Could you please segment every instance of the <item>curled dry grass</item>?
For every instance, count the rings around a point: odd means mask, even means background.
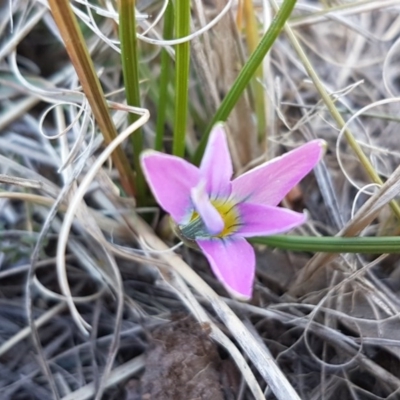
[[[136,207],[133,198],[120,197],[122,183],[111,160],[114,149],[121,145],[126,155],[133,156],[125,140],[141,126],[147,146],[153,144],[157,124],[158,86],[162,43],[173,59],[173,42],[162,42],[162,22],[166,1],[138,1],[138,19],[142,108],[127,107],[122,86],[116,5],[112,2],[71,1],[100,82],[111,125],[119,135],[103,140],[93,117],[93,105],[85,94],[64,49],[60,35],[45,2],[18,0],[2,6],[0,60],[0,183],[0,386],[3,399],[35,398],[39,399],[138,398],[141,389],[154,395],[161,386],[167,399],[170,387],[182,385],[180,374],[193,384],[193,393],[216,398],[366,399],[397,398],[400,385],[398,256],[391,255],[298,255],[259,248],[255,295],[250,305],[226,298],[200,254],[175,246],[159,224],[156,208]],[[301,235],[398,235],[399,226],[395,206],[387,206],[398,195],[399,119],[398,59],[400,23],[397,0],[366,0],[355,2],[327,2],[299,1],[288,26],[264,61],[256,80],[238,103],[228,121],[235,170],[241,172],[307,140],[320,136],[330,144],[324,161],[287,202],[290,207],[307,208],[310,222],[297,230]],[[190,109],[186,142],[189,154],[194,154],[202,132],[231,86],[252,45],[240,28],[246,23],[236,1],[192,1]],[[205,350],[206,367],[177,373],[174,362],[182,362],[168,341],[193,341],[193,348]],[[260,30],[269,26],[276,3],[253,1]],[[174,111],[171,100],[165,111],[165,148],[171,150]],[[164,343],[159,368],[151,377],[155,386],[149,385],[149,370],[143,371],[159,348],[153,337]],[[252,110],[259,112],[260,84],[268,135],[262,138]],[[197,379],[202,368],[220,371],[217,381]],[[353,152],[356,145],[365,153],[372,170],[360,165]],[[371,171],[386,184],[371,184]],[[127,126],[127,114],[134,113],[136,122]],[[334,114],[338,111],[347,124],[344,128]],[[234,371],[229,382],[226,368]],[[204,382],[215,391],[205,392]],[[172,84],[167,95],[173,99]],[[199,362],[191,353],[192,364]]]

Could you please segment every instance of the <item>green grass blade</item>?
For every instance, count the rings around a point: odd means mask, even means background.
[[[276,235],[265,237],[255,237],[248,240],[254,244],[263,244],[271,247],[293,251],[312,252],[341,253],[354,253],[375,254],[400,253],[400,237],[395,236],[379,237],[317,237]]]
[[[119,5],[119,34],[121,45],[121,57],[125,89],[127,104],[131,106],[140,107],[140,98],[139,75],[138,68],[136,30],[135,7],[136,0],[120,0]],[[143,148],[142,130],[137,130],[131,137],[131,141],[133,148],[133,161],[136,172],[136,199],[138,204],[144,204],[146,187],[144,177],[141,168],[139,158],[141,152]],[[133,123],[139,118],[135,114],[129,113],[128,118],[129,125]]]
[[[173,144],[173,154],[180,157],[184,157],[185,147],[186,125],[187,121],[188,105],[189,72],[190,60],[190,42],[186,42],[181,44],[176,45],[176,66],[175,89],[176,94],[175,107],[174,135]],[[175,10],[176,8],[175,23],[176,37],[179,38],[189,35],[190,31],[190,0],[176,0]]]

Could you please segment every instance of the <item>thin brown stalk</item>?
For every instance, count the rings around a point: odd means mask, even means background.
[[[68,54],[79,78],[81,85],[90,105],[98,126],[104,137],[105,143],[109,144],[118,134],[115,126],[110,115],[103,91],[85,42],[84,38],[73,13],[68,0],[49,0],[50,8],[64,42]],[[135,196],[134,175],[131,169],[127,158],[121,147],[118,147],[112,155],[112,159],[119,173],[122,185],[127,194],[131,196]]]

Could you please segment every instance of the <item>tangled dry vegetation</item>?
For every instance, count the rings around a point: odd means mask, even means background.
[[[348,399],[400,399],[400,312],[399,257],[394,255],[334,255],[294,253],[258,247],[257,276],[253,300],[246,304],[228,298],[200,253],[181,247],[170,250],[177,242],[166,234],[156,208],[135,207],[134,199],[120,196],[117,173],[109,162],[102,165],[103,136],[98,132],[89,107],[46,2],[41,0],[2,1],[0,16],[0,382],[1,399],[214,399]],[[309,222],[294,233],[301,235],[398,235],[399,224],[388,204],[378,214],[374,213],[398,193],[400,143],[398,138],[399,106],[400,2],[395,0],[331,1],[299,0],[288,27],[280,36],[263,64],[268,139],[264,147],[257,146],[253,99],[248,93],[240,100],[228,122],[237,173],[317,136],[328,141],[328,150],[323,162],[286,201],[289,207],[309,210]],[[191,40],[190,117],[187,140],[188,152],[194,151],[202,129],[229,89],[248,54],[243,32],[237,29],[237,1],[211,0],[192,2],[192,33],[220,16],[219,22]],[[113,121],[119,132],[126,132],[128,108],[124,102],[114,1],[71,1],[108,100]],[[161,45],[148,43],[162,37],[163,0],[138,0],[141,61],[141,122],[149,118],[143,129],[147,146],[153,145]],[[301,48],[366,155],[386,185],[384,190],[372,184],[306,71]],[[261,29],[270,25],[273,1],[254,1]],[[167,110],[167,133],[172,131],[173,102]],[[374,194],[369,206],[372,214],[360,208]]]

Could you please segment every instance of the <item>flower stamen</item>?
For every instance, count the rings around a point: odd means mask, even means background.
[[[233,200],[229,199],[225,200],[219,199],[214,199],[216,200],[211,200],[211,202],[221,216],[224,222],[224,227],[221,233],[220,233],[214,237],[223,238],[229,236],[235,233],[240,225],[240,217],[236,205],[237,205]]]
[[[183,236],[190,240],[194,240],[197,238],[206,237],[225,238],[234,234],[241,225],[239,214],[236,206],[237,204],[231,200],[227,199],[215,199],[210,202],[218,212],[224,222],[224,226],[222,230],[219,234],[213,235],[208,231],[206,225],[197,211],[193,211],[189,224],[178,226]]]

